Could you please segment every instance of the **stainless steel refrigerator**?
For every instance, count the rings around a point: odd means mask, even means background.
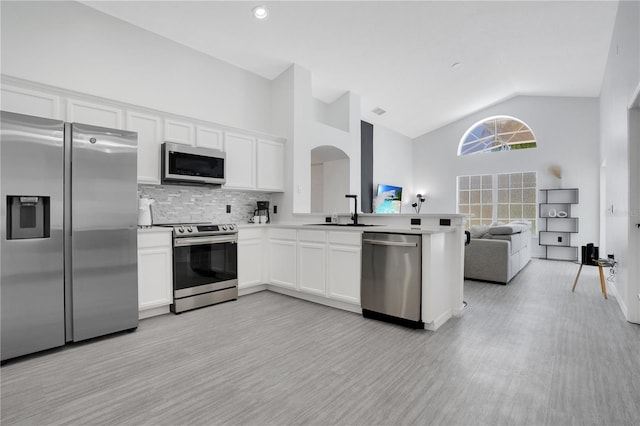
[[[137,262],[137,133],[29,116],[1,111],[0,165],[1,213],[1,279],[0,283],[1,313],[1,361],[19,356],[123,330],[136,329],[138,322]]]

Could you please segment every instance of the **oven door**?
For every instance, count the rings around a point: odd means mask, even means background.
[[[229,235],[186,238],[175,238],[174,243],[174,297],[179,298],[237,286],[237,234]]]

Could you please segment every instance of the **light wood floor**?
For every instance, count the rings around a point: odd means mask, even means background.
[[[465,283],[466,312],[462,318],[449,320],[438,332],[412,330],[363,318],[357,315],[265,291],[232,302],[175,316],[169,315],[143,320],[135,333],[116,335],[10,362],[1,368],[1,424],[42,425],[54,424],[87,425],[336,424],[547,425],[640,425],[640,326],[625,322],[614,297],[602,299],[597,268],[584,268],[575,294],[570,291],[578,266],[571,263],[534,260],[507,286],[469,281]]]

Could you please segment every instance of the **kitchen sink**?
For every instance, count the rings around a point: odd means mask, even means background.
[[[329,223],[320,223],[316,224],[307,224],[304,226],[336,226],[357,227],[366,227],[375,226],[379,226],[381,225],[367,224],[357,224],[349,223],[345,224]]]

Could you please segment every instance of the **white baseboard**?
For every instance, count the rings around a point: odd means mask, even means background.
[[[427,323],[425,323],[425,329],[432,331],[436,331],[439,328],[448,320],[453,316],[452,314],[452,310],[447,310],[437,317],[434,321]]]
[[[267,290],[312,302],[339,309],[361,314],[362,310],[360,306],[332,299],[305,293],[295,290],[285,288],[269,284],[267,286]]]
[[[238,294],[239,296],[243,296],[267,290],[267,285],[265,284],[261,284],[249,287],[241,288],[238,289]]]
[[[144,319],[156,316],[165,314],[170,313],[170,306],[168,305],[164,305],[166,306],[161,306],[153,308],[146,309],[141,311],[139,311],[139,320]]]

